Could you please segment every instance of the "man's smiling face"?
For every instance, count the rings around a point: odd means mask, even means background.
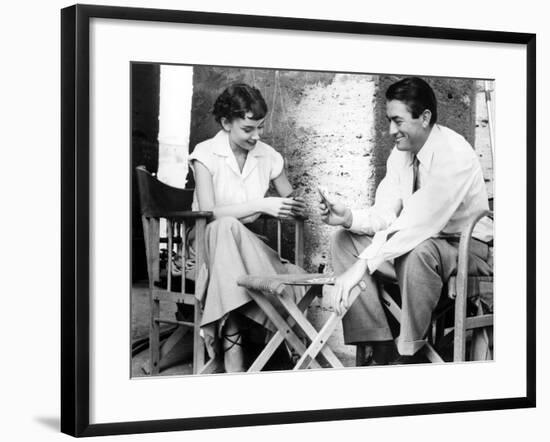
[[[413,117],[406,103],[398,100],[391,100],[386,103],[386,108],[387,118],[390,125],[389,132],[395,142],[395,145],[398,150],[411,152],[415,154],[421,149],[428,137],[430,132],[429,119],[430,118],[429,111],[426,111],[417,118]]]

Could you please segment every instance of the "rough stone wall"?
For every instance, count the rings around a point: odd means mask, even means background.
[[[328,189],[330,195],[346,204],[354,205],[356,201],[365,201],[368,197],[368,182],[371,176],[370,159],[373,146],[373,104],[374,82],[370,76],[360,75],[336,74],[330,84],[309,84],[303,91],[301,99],[297,106],[292,109],[289,115],[295,126],[298,137],[298,143],[288,147],[288,169],[291,180],[303,190],[308,206],[309,217],[306,223],[307,241],[305,251],[307,269],[315,270],[328,263],[328,243],[330,235],[334,229],[321,222],[317,207],[319,199],[316,186],[321,185]]]
[[[488,110],[488,105],[485,88],[494,94],[494,82],[490,81],[485,84],[485,81],[476,81],[476,113],[475,136],[475,149],[480,159],[487,188],[489,198],[493,198],[493,164],[495,160],[491,143]],[[491,100],[489,100],[489,106],[492,106]],[[494,117],[493,122],[494,125]]]

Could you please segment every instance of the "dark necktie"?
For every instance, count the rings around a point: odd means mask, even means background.
[[[419,186],[419,179],[418,175],[419,171],[419,161],[416,155],[414,155],[413,164],[413,182],[412,193],[416,192],[418,190]]]

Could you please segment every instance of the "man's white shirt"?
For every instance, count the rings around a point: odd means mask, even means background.
[[[413,154],[394,148],[387,161],[387,173],[376,190],[375,204],[367,209],[352,210],[353,220],[349,230],[356,233],[374,235],[372,243],[358,257],[367,260],[369,271],[373,272],[385,261],[389,261],[410,251],[425,240],[432,238],[459,235],[469,217],[476,212],[489,209],[486,188],[479,159],[471,146],[462,136],[448,128],[438,125],[434,125],[429,136],[424,145],[418,153],[419,167],[418,176],[419,188],[413,195]],[[492,240],[493,232],[492,220],[484,217],[475,227],[473,237],[485,242]]]

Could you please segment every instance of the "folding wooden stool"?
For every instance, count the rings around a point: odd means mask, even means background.
[[[317,360],[321,358],[332,368],[343,368],[342,363],[327,345],[328,340],[341,318],[336,312],[332,312],[322,328],[318,332],[307,318],[305,313],[308,307],[316,297],[321,296],[323,285],[334,285],[334,277],[326,274],[295,274],[291,275],[256,276],[252,275],[243,276],[238,280],[238,284],[248,289],[250,295],[277,329],[263,350],[247,371],[260,371],[265,365],[276,350],[285,340],[300,356],[293,370],[322,367]],[[302,299],[296,304],[292,295],[284,289],[288,286],[304,286],[309,287]],[[350,305],[354,302],[366,285],[363,281],[350,292]],[[282,306],[284,310],[283,315],[277,310],[276,305]],[[305,338],[309,345],[304,344],[301,338]]]

